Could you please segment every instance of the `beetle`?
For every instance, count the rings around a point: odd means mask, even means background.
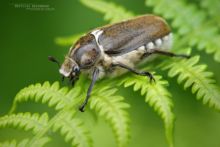
[[[182,54],[175,54],[168,51],[172,45],[172,35],[171,30],[166,21],[162,18],[158,16],[152,15],[143,15],[135,18],[110,25],[105,26],[97,28],[91,31],[85,35],[80,38],[70,49],[68,53],[65,57],[65,59],[59,70],[60,74],[65,77],[69,78],[70,82],[74,83],[78,78],[81,72],[89,74],[92,80],[90,85],[87,91],[86,97],[83,103],[79,108],[80,111],[83,112],[85,107],[88,102],[92,89],[94,85],[97,80],[109,75],[114,76],[122,74],[127,71],[130,71],[136,74],[141,76],[145,76],[149,77],[150,81],[154,81],[154,77],[150,72],[146,71],[140,71],[135,69],[135,65],[144,59],[154,54],[158,54],[173,57],[178,57],[189,58],[190,56]],[[59,63],[53,56],[49,56],[49,60],[54,62]]]

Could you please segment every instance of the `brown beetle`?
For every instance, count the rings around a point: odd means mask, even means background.
[[[61,66],[59,72],[65,77],[69,78],[71,82],[74,82],[78,77],[81,72],[89,74],[92,80],[88,90],[86,98],[84,102],[79,109],[79,110],[83,112],[86,105],[90,96],[91,92],[96,80],[101,78],[107,75],[119,75],[127,71],[127,70],[139,75],[149,77],[151,81],[154,79],[151,73],[147,71],[139,71],[134,68],[137,63],[141,61],[145,58],[153,54],[160,54],[169,56],[173,57],[174,56],[188,58],[190,57],[187,55],[177,55],[173,53],[166,51],[171,48],[172,42],[172,34],[170,29],[168,25],[165,20],[160,17],[152,15],[143,15],[145,16],[140,16],[133,19],[102,27],[93,30],[78,40],[75,45],[70,48],[69,52],[66,56],[64,62]],[[54,57],[48,57],[51,61],[59,63]]]

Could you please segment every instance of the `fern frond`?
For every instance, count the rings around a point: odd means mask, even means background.
[[[72,140],[71,142],[73,146],[86,147],[92,146],[91,145],[91,140],[88,135],[88,133],[89,132],[85,131],[85,128],[79,119],[73,118],[73,114],[75,114],[75,110],[72,108],[78,104],[81,99],[77,98],[83,95],[81,92],[81,87],[76,85],[74,89],[68,90],[69,89],[65,87],[61,89],[57,81],[51,85],[49,82],[45,82],[43,85],[39,84],[33,85],[31,85],[23,89],[16,95],[14,103],[28,101],[26,100],[41,101],[41,103],[48,103],[49,106],[55,106],[55,108],[60,111],[54,116],[50,120],[46,126],[40,132],[36,130],[36,134],[28,144],[30,145],[34,144],[38,142],[39,138],[41,138],[52,128],[54,128],[54,130],[60,129],[61,135],[65,136],[65,140],[68,141]],[[21,126],[24,126],[28,128],[31,128],[34,123],[30,120],[21,119],[20,121],[22,122]],[[15,123],[16,124],[20,124],[19,123],[18,119],[14,119]],[[34,119],[38,120],[38,119],[34,114]],[[39,119],[40,120],[44,120],[43,118],[39,118]],[[2,118],[6,120],[8,119]],[[71,109],[71,111],[68,110]],[[11,115],[14,116],[14,114]],[[20,114],[19,117],[20,119]]]
[[[60,134],[65,137],[65,140],[66,142],[71,141],[72,146],[87,147],[92,146],[91,139],[89,135],[88,136],[88,131],[86,130],[84,125],[83,125],[81,120],[74,118],[76,113],[75,110],[72,110],[71,107],[66,107],[66,108],[60,111],[50,119],[46,127],[45,127],[31,138],[27,146],[32,146],[32,144],[36,144],[40,138],[41,138],[47,135],[48,132],[53,131],[58,131],[59,129]]]
[[[74,44],[83,34],[77,34],[67,37],[59,37],[55,38],[55,42],[57,45],[64,46],[69,46]]]
[[[14,140],[10,141],[0,142],[0,147],[17,147],[17,143],[16,140]],[[23,145],[23,141],[24,143],[28,140],[22,140],[21,142]]]
[[[206,65],[200,65],[198,64],[199,60],[199,56],[196,56],[188,60],[180,60],[176,61],[175,59],[173,60],[168,61],[165,65],[164,69],[169,69],[168,76],[173,77],[178,76],[178,80],[177,78],[178,83],[184,83],[184,88],[192,87],[192,93],[197,93],[196,95],[198,100],[202,98],[203,104],[208,104],[210,108],[211,107],[215,108],[216,110],[220,110],[220,89],[214,83],[216,82],[211,78],[213,75],[213,73],[206,71]]]
[[[11,127],[20,128],[26,131],[31,130],[32,130],[34,134],[35,134],[41,130],[43,128],[47,126],[48,122],[48,117],[47,113],[45,113],[41,115],[37,113],[33,114],[32,114],[28,112],[24,113],[20,113],[16,114],[6,115],[2,117],[0,117],[0,127],[3,128],[10,126]]]
[[[220,15],[219,17],[220,4],[219,0],[211,0],[213,1],[207,0],[201,0],[200,4],[202,8],[206,9],[207,13],[208,12],[212,19],[211,22],[212,20],[217,22],[218,26],[220,26]]]
[[[23,147],[25,146],[23,144],[27,144],[25,143],[29,140],[26,139],[24,140],[23,140],[19,143],[15,142],[17,141],[15,140],[10,141],[0,142],[0,147],[16,147],[20,145],[18,144],[22,144],[24,146],[20,146]]]
[[[2,144],[0,141],[0,147],[27,147],[28,143],[29,143],[29,139],[26,139],[22,140],[18,142],[15,140],[2,142]],[[42,137],[44,138],[40,138],[35,144],[32,144],[32,147],[41,147],[45,145],[46,143],[50,141],[51,140],[47,137]]]
[[[190,4],[186,5],[183,1],[169,0],[146,0],[146,4],[154,7],[154,11],[159,14],[163,15],[165,18],[174,20],[173,21],[172,26],[178,29],[178,33],[184,37],[183,39],[186,39],[190,44],[192,46],[196,45],[197,46],[199,50],[204,50],[209,54],[213,53],[214,55],[214,59],[219,62],[220,62],[220,44],[219,42],[220,36],[217,32],[217,27],[206,23],[206,16],[205,12],[201,11],[198,10],[194,5],[190,5]],[[180,12],[181,13],[176,13],[176,12]]]
[[[164,122],[167,140],[170,146],[171,147],[173,146],[173,131],[174,119],[174,115],[172,111],[173,104],[171,99],[171,95],[167,89],[166,88],[167,84],[168,86],[168,82],[164,80],[163,81],[161,76],[154,75],[154,77],[156,81],[156,83],[149,83],[147,77],[139,76],[133,74],[128,76],[121,82],[125,85],[123,86],[127,87],[133,85],[134,92],[135,91],[141,90],[141,95],[145,95],[145,101],[152,107],[153,107],[156,112],[160,115]]]
[[[70,112],[66,111],[68,112],[63,113],[60,119],[55,122],[54,121],[53,130],[55,131],[60,130],[61,135],[65,136],[65,141],[68,142],[71,140],[71,142],[72,146],[83,147],[88,147],[92,146],[92,141],[90,136],[88,130],[85,129],[85,127],[80,119],[74,118],[71,114],[71,112]]]
[[[74,103],[78,103],[80,99],[73,99],[80,95],[81,90],[80,86],[78,86],[74,88],[69,91],[67,87],[64,87],[60,89],[59,83],[58,82],[54,82],[52,85],[48,82],[45,82],[43,85],[39,84],[31,85],[23,89],[19,92],[17,94],[14,100],[13,105],[11,111],[12,112],[15,110],[17,103],[26,102],[24,101],[32,100],[36,102],[41,101],[41,103],[48,103],[48,106],[51,107],[55,107],[56,110],[58,110],[62,109],[67,106]]]
[[[126,10],[122,7],[113,3],[114,2],[109,2],[101,0],[80,0],[80,2],[86,6],[99,12],[104,14],[104,19],[107,21],[111,21],[109,22],[113,23],[127,19],[133,17],[134,15],[133,13]]]
[[[91,109],[95,109],[99,115],[104,117],[111,125],[113,129],[113,131],[116,137],[117,142],[119,147],[123,147],[127,146],[127,144],[130,138],[130,134],[129,125],[130,119],[128,114],[126,110],[129,106],[127,103],[123,102],[124,98],[115,94],[117,90],[115,89],[110,88],[106,86],[100,86],[99,84],[99,87],[95,89],[94,89],[93,93],[91,97],[91,101],[90,105]]]
[[[65,141],[67,142],[71,141],[72,146],[87,147],[92,146],[91,139],[89,135],[87,129],[86,131],[84,124],[83,126],[82,121],[76,118],[76,111],[71,109],[71,107],[66,107],[66,108],[60,111],[50,119],[46,127],[45,127],[39,132],[32,137],[28,143],[28,146],[32,146],[30,145],[37,143],[39,139],[47,135],[48,132],[53,131],[58,131],[61,135],[65,137]]]
[[[37,140],[37,141],[32,143],[31,146],[32,147],[42,147],[51,140],[50,139],[49,137],[42,137]],[[22,145],[21,143],[21,147],[23,147],[25,146],[26,147],[30,146],[29,145],[28,146],[29,142],[26,142],[27,145],[23,145],[23,146]]]

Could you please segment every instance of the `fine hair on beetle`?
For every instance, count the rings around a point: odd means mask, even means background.
[[[90,87],[88,88],[86,97],[83,103],[79,108],[80,111],[83,112],[86,105],[87,104],[94,85],[96,81],[104,77],[109,76],[117,76],[129,71],[135,74],[148,77],[150,81],[155,81],[153,75],[148,71],[141,71],[136,69],[136,65],[145,59],[155,54],[173,57],[189,58],[189,55],[180,54],[176,54],[169,51],[172,46],[172,34],[171,30],[166,21],[162,18],[158,16],[152,15],[142,15],[129,20],[97,28],[91,31],[82,37],[71,47],[62,64],[56,59],[50,55],[48,58],[49,60],[56,63],[59,67],[59,71],[63,78],[68,78],[72,84],[79,78],[80,73],[88,74],[91,79]]]

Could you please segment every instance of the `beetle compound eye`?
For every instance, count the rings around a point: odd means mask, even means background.
[[[73,67],[73,71],[76,73],[79,73],[80,72],[80,68],[78,66],[74,66],[76,67]]]

